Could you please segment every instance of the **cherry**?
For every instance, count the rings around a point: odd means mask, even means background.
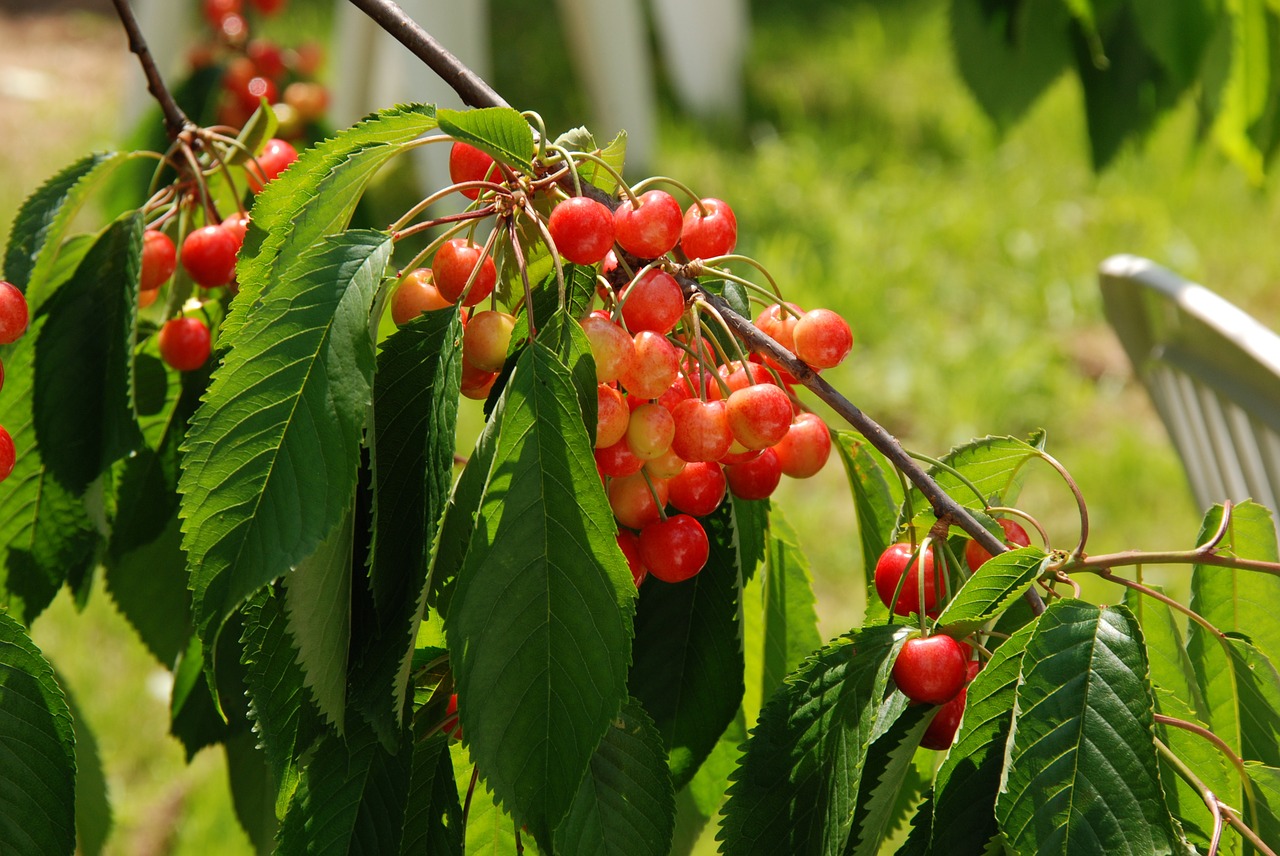
[[[425,312],[451,307],[453,303],[443,298],[433,283],[430,269],[420,268],[408,274],[397,288],[392,297],[391,306],[392,318],[397,327]]]
[[[643,259],[653,259],[665,254],[675,247],[680,239],[683,217],[678,204],[672,196],[664,191],[653,189],[638,196],[636,203],[625,198],[614,212],[614,229],[617,243],[629,253]]]
[[[29,320],[28,304],[22,291],[8,281],[0,281],[0,344],[10,344],[18,340],[26,331]]]
[[[611,446],[596,448],[594,452],[597,468],[602,475],[612,478],[621,478],[638,473],[644,464],[642,460],[635,456],[624,438]]]
[[[217,27],[221,26],[222,19],[229,15],[242,13],[242,0],[204,0],[202,7],[204,17],[212,26]]]
[[[230,65],[222,85],[233,98],[235,105],[246,118],[259,108],[264,98],[270,104],[277,102],[278,89],[273,80],[260,74],[251,60],[244,58],[247,65]],[[237,17],[229,16],[224,21],[224,30],[227,22],[234,22]]]
[[[733,437],[748,449],[761,449],[774,445],[786,437],[792,423],[793,408],[790,398],[782,388],[772,384],[756,384],[732,392],[726,401],[726,414]]]
[[[919,745],[926,749],[946,751],[953,743],[964,712],[967,696],[967,687],[963,687],[950,701],[943,704],[938,710],[922,736]]]
[[[1006,544],[1012,548],[1030,545],[1030,538],[1026,530],[1019,524],[1012,520],[1000,517],[997,521],[1004,531]],[[971,540],[966,544],[965,555],[966,561],[970,568],[975,571],[987,561],[992,558],[992,554],[983,547],[976,541]]]
[[[233,213],[225,218],[220,225],[231,234],[235,241],[237,254],[242,247],[247,231],[249,223],[249,218],[247,214]]]
[[[620,529],[617,534],[616,538],[618,545],[626,559],[636,587],[639,588],[647,575],[647,571],[640,557],[638,535],[630,529]]]
[[[748,449],[735,439],[731,445],[729,451],[718,460],[723,465],[732,465],[745,463],[754,460],[763,453],[763,449]]]
[[[459,140],[452,145],[449,158],[449,169],[451,180],[454,184],[463,182],[484,180],[501,181],[501,175],[490,155]],[[482,189],[473,187],[462,190],[463,195],[470,199],[477,199]]]
[[[451,737],[456,740],[461,740],[463,733],[461,726],[458,724],[459,720],[458,705],[458,695],[455,693],[451,695],[446,708],[445,717],[442,723],[446,732]]]
[[[460,388],[460,395],[473,400],[486,400],[498,376],[497,372],[483,370],[472,366],[464,359],[462,365]]]
[[[165,362],[178,371],[191,371],[203,366],[210,356],[211,344],[210,330],[201,319],[193,317],[179,317],[167,321],[159,332],[157,342],[160,353]]]
[[[682,250],[689,259],[706,259],[726,255],[731,252],[736,244],[737,234],[737,224],[735,215],[727,203],[717,198],[705,198],[700,201],[705,212],[696,204],[690,206],[683,216],[680,242]]]
[[[852,349],[853,337],[848,323],[838,314],[831,310],[819,308],[807,312],[795,323],[792,333],[794,346],[793,350],[797,357],[816,369],[832,368],[840,364]]]
[[[788,351],[794,352],[793,330],[801,313],[797,305],[790,303],[785,304],[791,312],[785,312],[779,304],[772,304],[760,313],[755,320],[756,327]]]
[[[171,238],[166,234],[157,230],[145,230],[141,255],[141,273],[139,286],[141,291],[151,291],[157,289],[171,277],[176,268],[177,262],[176,248]]]
[[[719,367],[718,372],[725,381],[732,393],[756,384],[776,384],[774,379],[766,367],[758,363],[734,361]]]
[[[628,444],[635,455],[646,462],[665,454],[670,448],[675,429],[673,417],[664,407],[655,403],[647,403],[639,406],[632,412],[626,431],[626,436]]]
[[[224,286],[230,282],[235,273],[236,255],[238,248],[236,238],[232,232],[220,225],[207,225],[188,234],[183,243],[181,255],[182,266],[197,284],[206,288]]]
[[[266,183],[274,180],[291,164],[299,157],[294,147],[286,141],[278,138],[273,138],[266,143],[262,152],[258,154],[255,160],[246,165],[247,180],[250,188],[255,193],[261,191]]]
[[[727,484],[726,476],[720,465],[714,462],[695,462],[686,464],[680,472],[669,481],[669,501],[675,508],[684,513],[700,517],[706,516],[714,512],[721,504],[725,495]]]
[[[809,478],[821,470],[829,458],[832,446],[830,431],[821,418],[815,413],[805,412],[796,416],[785,437],[773,446],[783,474],[793,478]]]
[[[900,542],[889,546],[878,559],[874,576],[876,590],[882,602],[888,607],[900,578],[906,577],[895,605],[891,609],[896,614],[906,616],[920,611],[919,583],[919,557],[912,558],[916,549],[908,542]],[[926,614],[932,618],[937,598],[935,582],[933,550],[929,548],[924,555],[924,607]]]
[[[558,204],[551,212],[547,226],[557,249],[564,258],[576,264],[591,265],[602,261],[614,244],[614,214],[604,205],[590,198],[580,196],[568,199]]]
[[[629,369],[634,357],[634,339],[620,326],[603,314],[592,313],[580,322],[590,344],[595,364],[598,383],[609,383],[618,379]]]
[[[139,290],[138,295],[138,308],[143,309],[155,303],[159,293],[159,288],[148,291]]]
[[[257,11],[265,16],[271,16],[277,14],[283,10],[286,4],[287,0],[249,0]]]
[[[0,426],[0,481],[7,479],[11,473],[16,463],[16,451],[14,443],[10,434],[4,427]]]
[[[679,360],[675,348],[663,335],[647,330],[635,334],[633,341],[634,357],[628,369],[621,378],[621,382],[633,398],[641,400],[655,399],[664,393],[679,376]]]
[[[676,381],[655,400],[672,412],[680,402],[694,397],[694,390],[686,376],[682,375],[677,377]]]
[[[674,409],[675,432],[671,448],[683,459],[689,462],[718,461],[729,449],[733,439],[725,411],[725,403],[719,400],[705,401],[697,399],[689,399],[679,403]]]
[[[287,70],[283,54],[278,45],[266,39],[253,39],[246,46],[246,55],[253,63],[258,73],[267,78],[277,79],[284,75]]]
[[[627,329],[634,333],[646,330],[666,334],[674,328],[684,311],[684,295],[678,283],[670,274],[653,268],[631,283],[622,294],[622,317]]]
[[[965,652],[958,641],[944,633],[931,636],[910,638],[905,642],[892,669],[892,676],[900,691],[913,701],[938,705],[944,704],[954,698],[964,685],[967,669]]]
[[[466,306],[473,306],[485,299],[491,294],[496,283],[496,267],[491,257],[483,252],[482,246],[466,239],[459,238],[448,240],[436,251],[432,266],[435,285],[443,297],[456,304],[466,291],[462,304]],[[475,275],[468,290],[467,284],[474,271]]]
[[[668,488],[665,482],[653,479],[651,491],[649,483],[641,473],[637,473],[610,481],[607,492],[610,505],[617,520],[624,526],[634,529],[640,529],[651,522],[658,521],[661,516],[660,508],[666,504],[668,496]]]
[[[709,556],[709,543],[704,529],[696,519],[686,514],[679,514],[649,524],[642,529],[639,536],[640,553],[642,561],[652,575],[665,582],[676,583],[690,578],[703,569]]]
[[[295,81],[286,87],[282,96],[285,104],[292,108],[300,121],[305,122],[312,122],[323,116],[328,108],[329,102],[329,93],[325,86],[318,83],[306,81]]]
[[[620,391],[605,384],[598,384],[597,389],[597,407],[596,448],[605,448],[617,444],[627,436],[631,417],[631,413]]]
[[[737,497],[747,500],[765,499],[773,494],[781,479],[781,471],[776,454],[771,448],[767,448],[752,460],[727,466],[725,470],[730,490]]]
[[[477,368],[488,371],[499,371],[505,362],[516,320],[515,315],[495,310],[484,310],[471,317],[463,335],[463,358]]]
[[[671,479],[683,471],[687,463],[669,448],[660,455],[644,462],[644,469],[652,476],[656,478]]]

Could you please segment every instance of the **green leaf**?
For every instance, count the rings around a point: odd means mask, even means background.
[[[618,189],[618,181],[610,171],[593,161],[585,161],[578,164],[578,172],[581,180],[586,181],[612,195]],[[572,152],[596,152],[598,147],[594,137],[585,127],[579,127],[561,134],[554,143]],[[619,132],[611,142],[597,153],[599,158],[609,165],[617,174],[622,175],[625,157],[627,135],[625,130]]]
[[[208,682],[204,678],[204,652],[199,637],[192,636],[185,650],[179,657],[173,671],[173,685],[170,702],[170,733],[182,743],[188,762],[202,748],[226,739],[229,730],[213,701]]]
[[[1013,849],[1044,854],[1187,853],[1164,801],[1154,743],[1154,717],[1144,642],[1137,622],[1125,607],[1103,609],[1068,598],[1051,604],[1040,618],[1024,653],[1005,774],[995,808],[1001,830]]]
[[[944,609],[937,620],[937,626],[956,637],[965,636],[1001,614],[1030,588],[1041,574],[1049,556],[1040,547],[1028,546],[996,555],[983,564],[964,584]]]
[[[669,756],[668,763],[677,790],[686,784],[710,752],[739,709],[744,693],[744,670],[738,617],[741,576],[733,505],[726,503],[702,521],[712,549],[706,566],[691,579],[672,585],[650,576],[642,586],[635,621],[635,638],[629,682],[630,690],[654,720]]]
[[[851,432],[837,431],[833,433],[834,445],[842,460],[852,489],[862,551],[864,576],[867,592],[874,591],[874,570],[881,554],[893,543],[898,507],[902,501],[901,488],[897,481],[890,482],[877,456],[867,442]],[[874,621],[876,617],[887,617],[887,609],[877,600],[869,599],[867,623]]]
[[[763,592],[764,604],[764,648],[762,684],[762,698],[767,700],[782,683],[784,677],[797,668],[808,654],[821,646],[822,641],[818,633],[811,574],[808,562],[800,548],[796,534],[778,508],[773,508],[769,520],[769,535]]]
[[[533,134],[529,124],[519,112],[509,107],[492,107],[461,111],[439,109],[436,114],[440,129],[456,139],[467,143],[489,154],[499,161],[527,172],[532,172],[532,161],[535,151]]]
[[[718,837],[723,854],[842,854],[853,833],[853,814],[868,751],[893,662],[905,633],[901,627],[881,624],[854,631],[823,648],[797,671],[765,707],[746,745],[742,761],[729,792]]]
[[[675,816],[674,796],[659,735],[641,706],[633,700],[624,704],[620,715],[608,728],[592,759],[568,814],[556,829],[554,839],[556,853],[606,856],[665,856],[670,848]]]
[[[5,852],[20,856],[41,856],[52,853],[72,854],[76,844],[75,811],[76,760],[74,727],[67,701],[49,665],[17,620],[0,610],[0,841],[5,842]]]
[[[702,816],[708,819],[714,818],[718,815],[730,783],[731,776],[738,764],[741,748],[747,739],[747,719],[741,707],[685,789]],[[752,722],[757,718],[753,712]]]
[[[1227,26],[1220,25],[1218,36],[1210,49],[1210,68],[1205,75],[1205,108],[1212,123],[1211,134],[1220,149],[1240,167],[1251,181],[1258,185],[1263,177],[1263,156],[1249,133],[1252,127],[1266,112],[1271,84],[1272,43],[1268,36],[1267,12],[1264,0],[1228,0],[1223,6]]]
[[[985,437],[952,449],[940,461],[961,474],[972,484],[972,488],[947,469],[931,466],[926,471],[947,494],[972,512],[982,512],[992,497],[1006,504],[1013,502],[1020,487],[1023,466],[1040,455],[1045,437],[1040,433],[1027,442],[1011,437]],[[933,510],[918,488],[913,486],[909,492],[910,506],[913,516],[910,522],[918,532],[926,532],[935,521]],[[897,529],[905,528],[908,503],[904,501]]]
[[[768,500],[746,500],[730,495],[734,516],[734,532],[736,539],[737,559],[742,583],[753,580],[758,568],[762,567],[766,559],[766,551],[771,505]]]
[[[242,165],[250,162],[253,156],[260,154],[265,144],[275,136],[279,124],[274,109],[263,98],[261,103],[245,123],[237,137],[238,146],[230,147],[224,159],[230,165]]]
[[[1022,117],[1035,101],[1068,66],[1070,59],[1068,36],[1071,19],[1066,4],[1054,0],[951,0],[951,46],[960,75],[983,110],[1001,130],[1006,130]]]
[[[136,156],[116,153],[99,153],[87,156],[65,168],[47,181],[25,200],[14,221],[4,260],[5,278],[26,294],[29,310],[33,316],[52,291],[49,281],[57,263],[72,222],[95,186],[114,172],[116,168]]]
[[[45,320],[37,336],[34,371],[33,414],[37,442],[47,468],[73,493],[80,494],[110,465],[139,447],[142,441],[134,410],[132,373],[142,229],[142,217],[135,213],[114,222],[102,232],[71,278],[39,308]]]
[[[1273,659],[1280,658],[1280,625],[1276,623],[1274,604],[1280,602],[1280,576],[1260,572],[1208,565],[1196,565],[1192,574],[1190,607],[1222,631],[1240,633],[1249,637],[1255,645]],[[1280,560],[1277,548],[1275,524],[1269,511],[1263,506],[1248,500],[1233,507],[1227,531],[1216,551],[1223,556],[1272,562]],[[1196,544],[1204,543],[1218,531],[1222,521],[1223,507],[1215,506],[1206,513]]]
[[[86,856],[97,856],[102,852],[113,825],[113,816],[108,794],[108,788],[97,740],[74,697],[70,692],[63,691],[74,726],[75,748],[75,815],[77,852]],[[60,684],[66,682],[58,676]]]
[[[242,730],[227,739],[223,746],[226,758],[229,785],[237,820],[259,854],[270,854],[278,824],[271,778],[263,752],[257,744],[255,735],[250,730]]]
[[[523,354],[506,388],[494,461],[446,620],[450,659],[457,681],[461,720],[468,747],[494,793],[543,842],[568,809],[597,744],[623,701],[635,587],[615,539],[615,528],[593,458],[568,372],[548,350],[536,343]]]
[[[852,835],[844,852],[847,856],[875,856],[891,832],[899,794],[914,768],[913,761],[916,750],[936,708],[926,705],[908,705],[902,694],[895,694],[881,706],[881,721],[877,723],[877,734],[868,751],[864,764],[866,772],[861,779],[855,810]]]
[[[1231,652],[1231,666],[1235,676],[1239,709],[1240,737],[1239,753],[1242,758],[1261,761],[1272,766],[1280,766],[1280,676],[1273,662],[1246,640],[1231,636],[1226,640]]]
[[[449,749],[450,738],[446,734],[438,733],[413,745],[413,759],[405,822],[400,851],[401,856],[416,854],[439,854],[443,856],[461,856],[463,840],[462,812],[454,779],[453,766]]]
[[[461,369],[461,323],[456,309],[424,314],[404,325],[383,342],[374,383],[374,422],[371,452],[374,486],[373,506],[374,524],[369,576],[373,599],[379,618],[353,675],[353,694],[365,716],[377,721],[379,733],[399,731],[406,702],[410,660],[426,605],[430,556],[451,489]]]
[[[1024,626],[994,651],[992,657],[967,688],[966,707],[956,741],[938,770],[932,802],[932,817],[928,825],[938,852],[956,856],[979,855],[998,833],[995,815],[995,803],[1004,767],[1006,742],[1011,728],[1016,689],[1024,652],[1036,626],[1034,622]]]
[[[190,561],[194,617],[207,644],[215,637],[223,620],[249,595],[309,556],[345,517],[352,500],[374,370],[374,354],[368,326],[370,304],[391,252],[390,237],[378,232],[350,232],[326,240],[307,253],[269,295],[245,325],[224,338],[230,348],[187,432],[181,481],[184,546]]]
[[[298,159],[278,178],[268,184],[254,200],[253,213],[237,265],[237,280],[240,289],[221,328],[219,336],[227,340],[231,333],[258,316],[261,310],[262,291],[273,286],[296,260],[322,238],[345,229],[366,186],[377,172],[404,149],[408,143],[436,127],[434,108],[429,105],[408,105],[385,110],[300,153]]]
[[[1273,842],[1280,841],[1280,768],[1265,765],[1250,761],[1245,761],[1245,770],[1255,789],[1255,800],[1244,818],[1264,842]]]
[[[1219,0],[1181,0],[1175,4],[1160,0],[1132,0],[1142,39],[1159,61],[1164,70],[1177,82],[1184,85],[1193,82],[1200,74],[1202,62],[1219,20]]]
[[[488,788],[483,779],[476,779],[465,828],[464,853],[468,856],[507,856],[518,852],[516,835],[519,827],[515,820],[497,804],[495,796]],[[457,792],[465,794],[471,786],[474,765],[468,762],[465,750],[457,743],[452,743],[451,750],[455,775],[455,787]],[[531,849],[528,835],[522,835],[520,839],[527,855],[537,851]]]

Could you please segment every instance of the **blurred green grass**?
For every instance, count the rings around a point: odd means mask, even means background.
[[[1199,518],[1168,440],[1102,318],[1095,274],[1097,263],[1114,251],[1145,254],[1207,284],[1270,323],[1280,322],[1280,247],[1272,238],[1280,219],[1274,188],[1254,189],[1213,150],[1195,146],[1196,110],[1189,102],[1163,122],[1142,152],[1130,152],[1100,177],[1090,172],[1079,88],[1066,77],[1004,139],[998,139],[950,67],[945,4],[933,1],[762,3],[756,8],[743,123],[704,126],[666,107],[655,171],[685,179],[700,193],[728,198],[739,215],[741,250],[762,260],[797,303],[834,307],[852,322],[857,343],[852,358],[828,377],[857,404],[918,450],[935,456],[973,436],[1049,430],[1049,449],[1072,471],[1090,501],[1092,552],[1191,545]],[[136,853],[149,836],[175,831],[157,853],[247,853],[248,844],[233,822],[220,753],[205,751],[187,768],[177,743],[165,735],[165,701],[158,671],[99,589],[81,616],[64,596],[34,625],[37,640],[64,673],[99,735],[118,820],[110,853]],[[864,597],[856,530],[844,476],[835,461],[817,480],[785,483],[778,494],[814,565],[823,635],[836,635],[858,620]],[[579,123],[581,98],[561,95],[566,66],[555,39],[538,37],[556,22],[506,0],[496,10],[527,48],[500,53],[495,83],[512,103],[542,111],[550,125]],[[0,161],[0,211],[14,211],[21,196],[101,136],[113,117],[104,109],[40,148],[41,128],[32,127],[22,146],[47,154],[42,163]],[[1075,542],[1075,507],[1065,487],[1044,467],[1031,478],[1021,503],[1063,544]],[[1119,590],[1097,589],[1098,598],[1119,600]]]

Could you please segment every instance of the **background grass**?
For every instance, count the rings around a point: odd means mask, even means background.
[[[1194,144],[1195,104],[1187,103],[1160,125],[1143,152],[1128,152],[1104,175],[1090,172],[1080,93],[1073,79],[1062,78],[1014,131],[999,140],[960,83],[949,61],[946,4],[934,1],[759,3],[754,11],[754,36],[747,76],[747,109],[741,122],[707,126],[666,108],[654,171],[685,179],[700,193],[729,198],[739,215],[741,251],[761,259],[797,303],[836,308],[855,330],[855,353],[829,380],[912,447],[934,456],[971,437],[1048,429],[1050,450],[1073,472],[1089,500],[1093,526],[1090,552],[1191,545],[1200,519],[1166,436],[1102,317],[1095,273],[1098,262],[1115,251],[1145,254],[1207,284],[1273,326],[1280,320],[1278,202],[1269,188],[1254,189],[1214,152]],[[118,820],[110,853],[239,853],[249,846],[231,819],[219,753],[206,751],[188,768],[177,743],[165,735],[167,694],[164,677],[99,590],[82,616],[64,596],[34,624],[36,640],[63,672],[100,738]],[[856,622],[864,601],[857,537],[844,476],[834,464],[814,481],[784,483],[777,497],[798,530],[816,572],[822,633],[833,636]],[[510,102],[543,112],[551,129],[582,123],[582,98],[562,88],[571,75],[555,20],[511,0],[495,3],[495,43],[520,47],[498,53],[494,82]],[[9,136],[16,156],[0,160],[0,230],[6,230],[20,199],[60,166],[112,133],[114,94],[100,86],[95,99],[41,103]],[[1021,504],[1047,524],[1056,543],[1073,544],[1078,526],[1069,493],[1046,468],[1031,478]],[[99,48],[104,62],[127,62],[111,20],[74,17],[69,31]],[[14,104],[0,99],[0,120],[15,113]],[[1101,589],[1095,596],[1118,601],[1119,591]]]

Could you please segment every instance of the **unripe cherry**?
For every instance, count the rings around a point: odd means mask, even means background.
[[[683,471],[687,464],[669,447],[664,453],[643,463],[645,471],[655,478],[671,479]]]
[[[787,303],[790,313],[784,312],[780,304],[772,304],[761,312],[755,320],[755,326],[785,349],[794,352],[793,330],[802,311],[794,303]]]
[[[486,400],[498,376],[498,372],[482,370],[471,365],[463,358],[460,386],[460,394],[464,397],[474,400]]]
[[[675,428],[673,416],[663,407],[655,403],[647,403],[639,406],[631,414],[626,431],[627,442],[635,455],[646,462],[655,459],[669,451]]]
[[[409,273],[396,289],[392,297],[391,304],[392,319],[398,327],[424,312],[437,310],[450,307],[454,304],[444,298],[432,282],[431,270],[424,268],[419,268]]]
[[[605,384],[597,384],[597,422],[595,448],[606,448],[619,443],[627,434],[631,416],[630,411],[620,391]]]
[[[469,320],[463,336],[463,358],[479,369],[486,371],[499,371],[504,365],[511,338],[517,319],[511,314],[495,310],[486,310],[474,314]]]
[[[590,344],[595,364],[598,383],[608,383],[618,380],[630,367],[634,357],[634,339],[619,325],[603,314],[599,314],[592,312],[580,322]]]

